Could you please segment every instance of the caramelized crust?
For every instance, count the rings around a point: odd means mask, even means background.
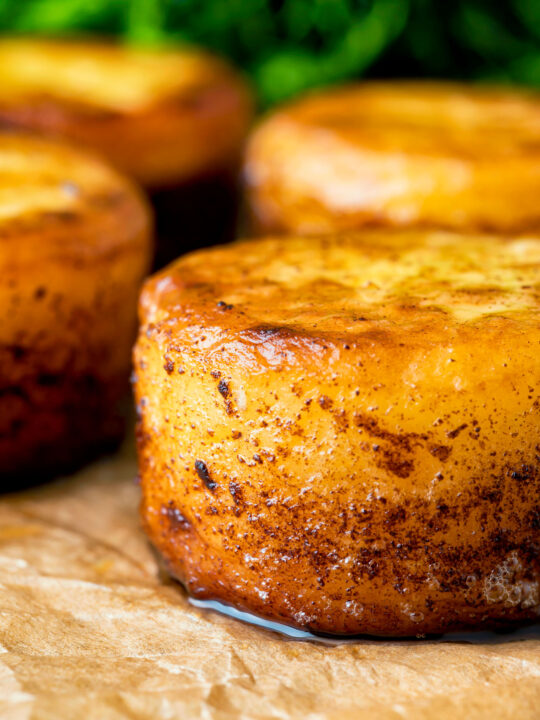
[[[142,514],[146,530],[172,572],[197,597],[219,599],[266,617],[320,632],[407,635],[536,619],[540,608],[540,474],[539,470],[540,406],[539,240],[413,232],[374,232],[328,239],[287,237],[243,243],[190,254],[146,282],[140,305],[141,326],[135,353],[135,385],[139,416],[138,442],[143,495]]]
[[[211,174],[236,165],[251,115],[251,102],[246,85],[226,63],[197,50],[169,51],[134,49],[94,42],[54,41],[21,38],[0,40],[0,124],[36,131],[69,139],[98,151],[120,168],[146,186],[152,188],[174,185],[201,175]]]
[[[248,149],[245,172],[254,224],[259,230],[316,233],[353,230],[365,226],[418,226],[474,231],[521,233],[540,228],[540,96],[507,90],[424,83],[370,83],[312,94],[270,115],[255,132]]]
[[[125,394],[130,362],[130,351],[136,328],[136,304],[139,286],[148,268],[151,248],[149,214],[145,203],[130,183],[96,159],[55,143],[17,135],[0,135],[0,477],[4,485],[8,476],[28,475],[35,480],[73,466],[119,439],[122,427],[117,405]]]

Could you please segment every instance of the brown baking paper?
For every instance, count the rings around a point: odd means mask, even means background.
[[[131,449],[97,464],[69,479],[0,501],[0,719],[5,720],[141,720],[263,718],[403,720],[443,719],[474,720],[478,718],[524,720],[540,719],[540,631],[536,630],[471,643],[451,641],[359,641],[331,645],[315,641],[296,640],[190,605],[181,587],[162,579],[155,559],[138,525],[137,508],[139,492],[135,482],[136,469]]]

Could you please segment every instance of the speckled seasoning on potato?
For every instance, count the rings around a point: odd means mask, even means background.
[[[266,239],[193,253],[146,281],[140,305],[141,326],[134,358],[144,527],[172,573],[198,598],[215,598],[266,617],[319,632],[412,635],[538,619],[540,607],[540,405],[539,240],[421,232],[367,233],[340,237]]]
[[[457,84],[410,82],[360,84],[313,93],[270,114],[255,132],[248,147],[245,172],[253,225],[261,232],[329,233],[378,226],[438,228],[465,231],[520,233],[540,230],[540,94],[500,88],[462,86]]]
[[[41,481],[46,475],[70,469],[105,448],[117,443],[123,430],[118,404],[127,391],[131,348],[135,336],[137,295],[150,262],[151,240],[149,213],[145,202],[131,183],[96,159],[67,146],[16,134],[0,135],[0,488],[5,489],[8,479]]]
[[[237,204],[236,185],[241,152],[252,114],[252,102],[246,83],[227,63],[205,52],[193,48],[171,49],[134,48],[97,41],[69,39],[57,40],[22,37],[0,39],[0,127],[23,129],[66,139],[99,152],[118,168],[135,179],[149,192],[156,210],[159,235],[157,262],[162,263],[189,247],[229,238],[233,228]]]

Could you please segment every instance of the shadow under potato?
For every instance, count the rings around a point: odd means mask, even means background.
[[[156,232],[156,247],[153,265],[153,270],[158,270],[182,255],[198,248],[225,243],[234,240],[239,218],[240,204],[240,182],[237,172],[222,171],[179,184],[149,191],[149,197],[155,212]]]

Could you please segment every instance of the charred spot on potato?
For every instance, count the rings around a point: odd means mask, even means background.
[[[535,474],[535,468],[531,465],[524,464],[517,468],[510,471],[510,476],[511,478],[520,482],[523,481],[528,481],[533,479]]]
[[[52,373],[41,372],[38,376],[37,381],[39,385],[46,387],[52,387],[59,384],[62,381],[59,375]]]
[[[174,362],[169,356],[165,355],[165,361],[164,366],[163,366],[168,375],[173,374],[175,366]]]
[[[232,497],[236,505],[243,505],[244,499],[243,494],[243,490],[240,484],[236,482],[232,481],[229,484],[229,490]]]
[[[446,436],[450,439],[455,439],[462,431],[468,427],[468,423],[464,423],[459,426],[453,430],[446,433]]]
[[[191,526],[191,523],[184,515],[171,499],[168,503],[161,506],[161,514],[166,517],[171,531],[173,532],[190,530]]]
[[[230,387],[229,382],[225,380],[221,380],[218,384],[218,390],[220,393],[224,398],[228,398],[230,393]]]
[[[199,477],[204,483],[207,488],[212,491],[217,487],[217,483],[211,478],[209,471],[205,462],[201,460],[195,460],[195,469]]]
[[[10,352],[13,358],[13,360],[17,361],[23,359],[27,353],[27,349],[19,345],[15,344],[7,347],[8,352]]]
[[[451,447],[443,445],[433,445],[429,448],[429,452],[435,457],[443,462],[446,462],[452,451]]]

